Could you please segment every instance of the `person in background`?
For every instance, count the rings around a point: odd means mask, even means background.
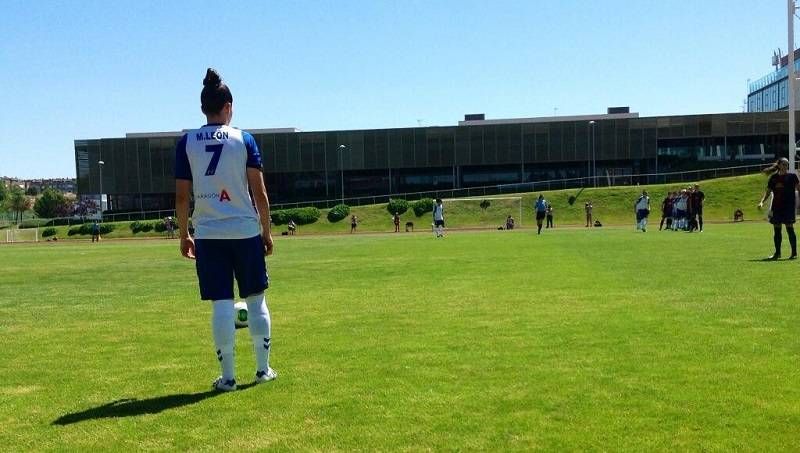
[[[686,229],[687,225],[687,211],[688,197],[686,189],[682,189],[681,193],[676,199],[675,204],[676,212],[674,225],[675,225],[674,231],[682,229]]]
[[[636,229],[646,233],[647,220],[650,210],[650,200],[647,191],[643,190],[641,195],[634,204],[634,208],[636,216]]]
[[[395,212],[393,216],[393,221],[395,229],[395,233],[400,232],[400,217],[398,213],[399,212]]]
[[[673,201],[674,201],[672,192],[668,192],[661,205],[662,209],[662,217],[660,222],[659,231],[661,231],[664,225],[666,219],[666,228],[671,230],[672,224],[672,215]]]
[[[537,234],[540,234],[546,214],[548,204],[541,193],[536,200],[534,207],[536,217],[537,229]]]
[[[553,208],[551,203],[548,203],[546,211],[546,228],[554,228],[553,215]]]
[[[92,234],[92,238],[91,242],[93,243],[95,242],[99,242],[100,238],[100,227],[97,221],[94,221],[91,230]]]
[[[692,193],[692,204],[697,223],[697,227],[699,228],[699,232],[703,232],[703,209],[705,197],[704,193],[700,189],[699,184],[695,184],[694,189]]]
[[[351,234],[355,232],[357,228],[358,223],[358,219],[357,216],[353,215],[351,217],[351,228],[350,232]]]
[[[586,227],[592,227],[593,225],[592,215],[593,207],[591,200],[585,203],[586,223]]]
[[[775,250],[774,254],[768,257],[767,260],[777,260],[781,257],[782,229],[781,225],[785,226],[791,249],[791,254],[789,259],[793,260],[797,258],[797,252],[796,235],[793,227],[796,219],[796,191],[800,190],[800,181],[795,173],[788,173],[789,163],[787,158],[782,158],[762,172],[771,175],[768,181],[766,190],[758,205],[759,209],[763,208],[763,204],[769,196],[773,195],[771,214],[768,219],[773,226],[773,238]]]
[[[444,237],[444,231],[445,223],[444,218],[443,203],[442,199],[437,198],[432,213],[433,217],[435,237]]]
[[[296,230],[297,226],[293,219],[290,219],[287,224],[287,227],[289,235],[295,235]]]
[[[510,216],[507,216],[505,227],[506,230],[513,230],[515,225],[515,222],[512,216],[508,215]]]

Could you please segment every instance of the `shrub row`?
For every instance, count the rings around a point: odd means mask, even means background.
[[[339,204],[330,209],[327,215],[327,219],[331,222],[337,222],[342,220],[348,216],[350,212],[350,207],[345,204]]]
[[[277,225],[282,225],[287,224],[290,219],[299,225],[304,225],[313,223],[317,221],[321,214],[320,210],[314,207],[307,207],[303,208],[296,208],[272,211],[271,216],[273,223]]]
[[[81,235],[92,235],[92,224],[87,223],[82,225],[73,227],[68,230],[68,236]],[[114,224],[108,224],[104,223],[99,225],[100,234],[107,234],[114,230]]]
[[[47,237],[54,236],[57,234],[57,230],[53,227],[49,227],[44,229],[41,233],[42,237]]]
[[[396,213],[401,214],[405,213],[408,209],[409,205],[408,201],[401,199],[390,199],[387,205],[387,209],[390,214],[393,215]]]
[[[424,198],[414,202],[412,206],[414,212],[417,217],[419,217],[428,212],[432,212],[434,207],[434,200],[430,198]]]
[[[155,227],[159,223],[163,224],[164,223],[159,221],[155,222],[151,222],[133,221],[129,226],[133,234],[141,232],[147,232],[152,231]]]

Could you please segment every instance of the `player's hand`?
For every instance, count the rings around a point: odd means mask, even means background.
[[[274,245],[272,237],[270,233],[266,233],[268,234],[262,235],[262,239],[264,244],[264,250],[265,256],[268,256],[272,255]]]
[[[180,243],[180,247],[181,255],[189,259],[196,259],[195,252],[195,245],[193,239],[190,237],[184,237],[186,238],[181,238]]]

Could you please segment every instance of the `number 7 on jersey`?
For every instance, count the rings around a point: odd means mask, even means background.
[[[210,161],[204,176],[210,176],[215,174],[220,158],[224,144],[217,144],[215,145],[206,145],[206,152],[214,153]]]

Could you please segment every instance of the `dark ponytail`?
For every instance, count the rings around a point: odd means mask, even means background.
[[[216,114],[220,112],[226,103],[233,102],[232,95],[227,85],[223,83],[219,74],[212,68],[208,68],[203,83],[204,87],[201,93],[201,109],[204,114],[209,115]]]
[[[772,164],[768,167],[762,169],[762,173],[767,174],[765,175],[770,175],[774,173],[778,170],[778,163],[776,160],[776,162]]]
[[[784,161],[788,167],[789,162],[788,159],[784,158],[780,158],[774,163],[768,167],[764,168],[761,172],[768,175],[770,175],[777,172],[779,168],[779,164]]]

